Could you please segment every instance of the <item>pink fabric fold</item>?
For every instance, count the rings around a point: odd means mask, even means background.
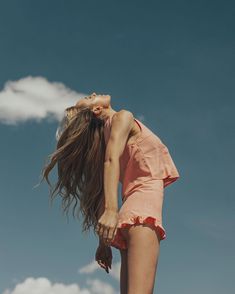
[[[122,227],[123,228],[127,228],[133,225],[143,224],[147,224],[156,231],[161,241],[162,240],[166,238],[166,233],[164,228],[161,223],[157,218],[150,216],[133,215],[128,218],[122,223],[119,223],[117,227],[117,232],[115,237],[111,245],[112,246],[118,249],[127,249],[127,244],[121,232]]]
[[[127,249],[127,243],[122,233],[122,229],[139,224],[147,224],[155,230],[161,240],[166,239],[166,233],[162,223],[162,209],[164,194],[164,188],[177,180],[180,176],[167,147],[158,136],[137,119],[134,119],[141,131],[138,136],[132,144],[126,144],[123,152],[119,160],[120,164],[120,176],[119,180],[122,185],[122,199],[123,203],[119,211],[119,216],[116,234],[111,246],[121,249]],[[108,118],[105,124],[104,133],[105,141],[107,146],[110,134],[112,118]]]

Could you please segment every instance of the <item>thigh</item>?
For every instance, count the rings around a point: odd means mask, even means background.
[[[152,293],[153,291],[158,259],[160,244],[160,239],[155,231],[150,224],[141,224],[135,225],[125,229],[127,238],[128,254],[128,293]]]

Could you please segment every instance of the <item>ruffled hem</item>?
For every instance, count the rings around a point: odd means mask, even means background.
[[[166,234],[165,230],[159,221],[159,220],[154,217],[148,216],[132,216],[123,222],[118,224],[117,226],[117,230],[116,235],[113,241],[110,245],[118,249],[127,249],[127,245],[125,240],[121,232],[121,228],[124,228],[129,227],[136,224],[148,224],[152,226],[152,227],[157,233],[160,237],[160,241],[166,238]]]
[[[176,176],[174,177],[170,175],[169,176],[163,179],[163,183],[164,183],[163,187],[165,188],[180,178],[180,176]]]

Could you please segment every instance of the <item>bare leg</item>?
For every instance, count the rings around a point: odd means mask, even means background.
[[[155,231],[150,225],[146,224],[137,224],[139,225],[134,225],[122,231],[124,236],[126,237],[128,249],[128,289],[127,294],[152,294],[154,289],[155,277],[157,269],[158,258],[160,250],[160,240],[158,235]]]
[[[127,249],[125,250],[120,249],[121,259],[121,263],[120,280],[120,288],[121,294],[127,294],[127,284],[128,280],[127,273],[127,254],[128,250]]]

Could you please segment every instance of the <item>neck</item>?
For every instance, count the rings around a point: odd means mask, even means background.
[[[106,120],[110,118],[116,113],[118,112],[116,111],[110,107],[110,108],[107,109],[103,109],[103,114],[102,115],[104,119],[105,120]]]

